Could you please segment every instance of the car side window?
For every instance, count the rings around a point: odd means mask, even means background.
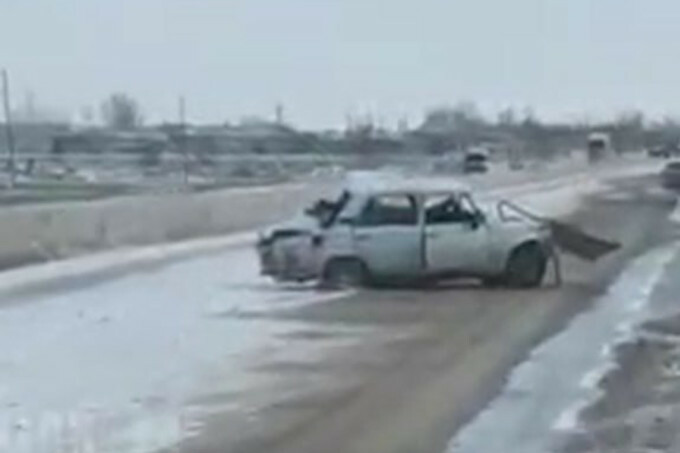
[[[362,212],[359,218],[358,225],[365,226],[410,225],[416,225],[418,222],[417,205],[414,197],[407,195],[384,195],[373,197],[369,199]]]
[[[426,201],[425,218],[427,224],[436,224],[455,223],[470,222],[474,217],[474,211],[470,208],[469,204],[452,195],[429,197]]]

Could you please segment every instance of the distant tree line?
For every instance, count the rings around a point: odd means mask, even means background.
[[[500,111],[495,120],[489,120],[480,114],[474,103],[464,102],[455,105],[435,108],[427,112],[421,126],[416,130],[426,141],[425,149],[435,154],[463,148],[485,142],[500,142],[521,147],[528,154],[548,157],[562,151],[583,147],[588,134],[595,131],[609,134],[612,138],[614,148],[621,152],[633,151],[661,143],[680,143],[680,122],[673,118],[667,117],[660,121],[648,121],[642,112],[633,110],[620,113],[613,120],[596,122],[545,122],[538,119],[529,107],[519,112],[511,107]]]
[[[608,121],[593,122],[584,120],[567,122],[548,122],[538,117],[531,108],[518,109],[509,107],[498,112],[494,119],[482,114],[474,102],[463,101],[450,105],[437,106],[426,111],[421,123],[412,129],[387,130],[375,124],[370,117],[351,122],[344,132],[331,134],[299,131],[282,121],[281,117],[271,121],[255,120],[236,126],[224,125],[224,130],[242,128],[230,144],[229,134],[208,132],[185,138],[184,126],[160,126],[155,129],[167,133],[171,143],[182,143],[174,147],[190,150],[206,156],[223,152],[228,153],[237,150],[259,154],[282,153],[348,153],[369,154],[410,152],[437,155],[461,150],[481,144],[492,144],[520,150],[522,154],[539,157],[549,157],[573,149],[584,148],[587,135],[594,131],[607,133],[611,136],[614,148],[622,152],[641,149],[655,144],[680,142],[680,122],[670,117],[657,121],[649,121],[642,112],[636,110],[624,111]],[[101,118],[108,129],[115,131],[133,131],[144,126],[144,120],[141,106],[131,95],[120,92],[112,94],[100,104]],[[259,128],[259,132],[249,139],[247,133],[248,127]],[[263,135],[267,127],[271,133]]]
[[[101,116],[104,124],[110,128],[117,130],[133,130],[143,125],[143,118],[139,104],[134,98],[124,93],[114,93],[107,98],[101,105]]]

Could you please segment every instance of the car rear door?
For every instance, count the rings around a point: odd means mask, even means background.
[[[431,273],[445,273],[449,272],[461,274],[483,272],[488,267],[489,255],[489,229],[468,197],[457,194],[439,194],[426,197],[424,202],[425,216],[425,258],[427,271]]]
[[[422,230],[419,220],[417,199],[411,194],[390,194],[388,195],[377,195],[368,199],[363,209],[354,223],[353,232],[356,250],[368,267],[370,272],[376,275],[413,275],[421,272],[423,263],[422,244]]]

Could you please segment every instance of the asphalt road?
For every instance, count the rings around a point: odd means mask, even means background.
[[[153,266],[87,285],[53,287],[47,292],[10,297],[0,314],[0,449],[17,453],[70,452],[303,452],[446,452],[459,429],[472,420],[501,390],[510,370],[528,357],[533,347],[563,329],[575,315],[586,311],[634,257],[671,238],[673,230],[667,216],[676,200],[658,189],[654,178],[627,177],[601,187],[571,218],[592,231],[620,240],[625,248],[595,265],[564,259],[565,284],[561,287],[526,291],[485,290],[470,282],[453,282],[430,288],[408,288],[338,293],[298,287],[282,288],[260,279],[251,245],[236,243],[217,253],[165,265]],[[540,203],[560,203],[567,199],[549,196]],[[530,187],[516,189],[516,194],[537,189]]]
[[[568,258],[564,260],[565,283],[563,287],[527,291],[485,290],[467,283],[454,283],[428,289],[366,291],[325,304],[315,304],[274,313],[244,315],[257,319],[274,317],[313,326],[305,340],[311,343],[334,342],[332,328],[340,325],[349,331],[361,332],[361,342],[328,349],[323,356],[303,356],[270,363],[259,371],[277,375],[283,385],[271,390],[276,402],[258,408],[247,422],[240,422],[228,414],[217,413],[203,419],[201,434],[178,445],[174,451],[189,452],[304,452],[335,451],[368,453],[423,452],[441,453],[449,448],[457,430],[475,417],[501,389],[510,370],[525,359],[534,346],[562,329],[575,315],[588,309],[632,258],[670,239],[673,229],[667,217],[674,205],[674,198],[657,190],[653,178],[630,178],[617,181],[608,190],[589,200],[572,218],[589,229],[619,240],[625,245],[622,250],[596,264],[585,263]],[[507,445],[507,451],[521,451]],[[260,394],[267,401],[267,392]]]

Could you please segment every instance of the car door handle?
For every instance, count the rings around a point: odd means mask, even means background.
[[[358,241],[365,241],[370,239],[371,237],[371,235],[367,233],[359,233],[355,235],[355,239]]]
[[[439,233],[435,232],[429,232],[427,233],[426,234],[426,238],[431,239],[435,239],[439,237],[440,235]]]

